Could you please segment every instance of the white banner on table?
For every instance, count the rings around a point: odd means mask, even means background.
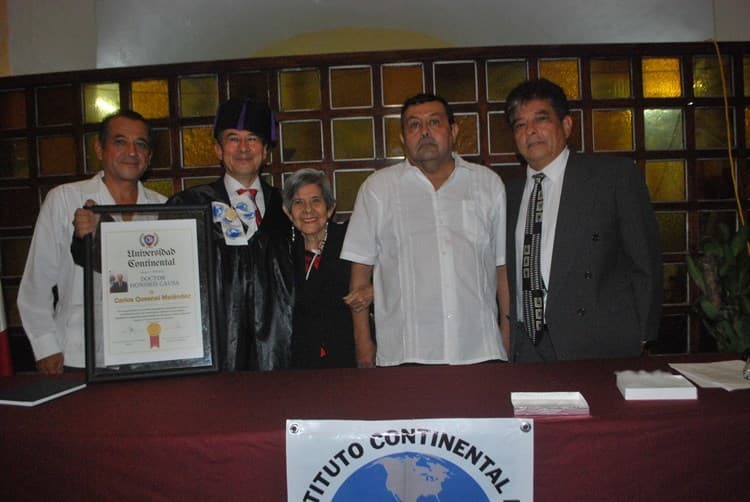
[[[363,421],[321,420],[287,420],[286,429],[287,500],[312,502],[333,501],[393,500],[410,501],[424,500],[457,501],[530,501],[533,497],[533,419],[504,418],[500,419],[442,419]]]
[[[102,222],[101,229],[103,346],[105,365],[131,364],[203,357],[204,351],[203,344],[196,223],[193,219],[177,220],[113,222]]]

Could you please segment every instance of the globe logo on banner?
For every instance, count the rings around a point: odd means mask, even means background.
[[[158,243],[159,239],[156,233],[151,233],[147,234],[140,234],[140,243],[142,247],[150,248],[154,246]]]
[[[450,502],[463,502],[467,501],[478,502],[489,500],[482,489],[474,479],[457,465],[442,458],[414,452],[403,452],[382,457],[372,461],[361,467],[346,479],[333,497],[333,502],[359,502],[391,500],[403,502],[427,502],[431,501]]]

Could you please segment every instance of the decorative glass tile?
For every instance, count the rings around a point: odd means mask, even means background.
[[[186,127],[181,130],[181,141],[183,166],[187,168],[193,167],[214,166],[220,163],[217,157],[214,146],[216,141],[214,139],[211,126],[201,126],[197,127]]]
[[[696,172],[695,197],[699,199],[732,199],[734,195],[731,168],[728,159],[696,159]]]
[[[249,97],[255,100],[268,102],[270,94],[269,79],[267,74],[262,72],[252,72],[248,73],[234,74],[228,77],[229,93],[230,98],[238,97],[240,98]]]
[[[12,238],[0,240],[0,255],[2,259],[1,265],[3,277],[22,277],[26,259],[30,245],[31,237],[24,237],[22,238]]]
[[[631,73],[630,60],[626,59],[592,59],[590,62],[591,80],[591,90],[592,98],[597,99],[613,99],[628,98],[632,96],[631,87]]]
[[[723,97],[723,92],[721,74],[721,70],[716,56],[694,56],[693,61],[693,92],[695,97]],[[733,96],[733,91],[732,64],[731,57],[724,55],[722,58],[722,63],[727,89],[728,96]]]
[[[21,90],[0,92],[0,129],[21,129],[26,128],[26,104],[25,91]]]
[[[500,102],[505,101],[507,96],[514,87],[528,79],[528,64],[526,60],[498,60],[486,62],[487,96],[488,101],[493,102]]]
[[[715,236],[718,231],[718,224],[723,223],[731,230],[735,230],[737,227],[737,213],[733,210],[728,211],[699,211],[698,215],[699,229],[699,234],[698,238],[701,239],[705,236]]]
[[[83,134],[84,144],[85,168],[85,173],[94,173],[101,170],[101,162],[96,155],[95,146],[98,134],[97,132],[92,132]]]
[[[479,155],[479,133],[478,114],[472,113],[458,113],[454,116],[459,129],[458,135],[453,150],[460,155]]]
[[[169,129],[158,128],[160,129],[153,129],[153,133],[152,156],[150,166],[153,169],[166,169],[171,168],[172,164],[171,145],[171,137]]]
[[[491,154],[511,154],[516,152],[516,148],[515,144],[514,135],[508,123],[504,112],[488,112],[489,148]]]
[[[35,222],[39,209],[38,198],[35,190],[29,187],[13,187],[11,188],[0,188],[0,228],[16,228],[23,227],[32,228]],[[19,211],[19,207],[24,209]]]
[[[681,76],[681,63],[679,58],[670,58],[644,57],[642,63],[643,96],[646,98],[663,97],[679,97],[683,95]]]
[[[280,111],[290,111],[319,110],[321,107],[321,83],[319,70],[315,69],[303,69],[299,70],[285,70],[279,72],[279,85],[280,107]]]
[[[406,99],[417,94],[424,92],[424,80],[422,64],[415,63],[413,64],[403,64],[385,65],[381,66],[382,78],[383,106],[402,106]]]
[[[434,72],[435,94],[440,95],[451,103],[476,102],[477,98],[476,69],[476,64],[473,60],[456,62],[434,63]]]
[[[663,266],[663,303],[668,304],[684,304],[688,302],[687,293],[687,271],[685,263],[665,263]]]
[[[646,150],[679,150],[684,149],[684,138],[683,111],[680,109],[644,109],[644,126],[645,146]]]
[[[28,140],[23,138],[8,139],[0,140],[0,178],[25,178],[29,177]]]
[[[352,67],[330,68],[330,101],[332,109],[341,108],[372,107],[373,103],[372,80],[372,70],[369,66],[362,67]]]
[[[196,117],[200,116],[211,117],[215,115],[218,105],[218,83],[216,75],[206,75],[208,76],[186,77],[179,78],[180,107],[181,117]]]
[[[169,105],[168,80],[143,80],[131,82],[131,93],[132,109],[142,115],[147,119],[156,119],[169,117]]]
[[[633,118],[631,109],[619,109],[605,110],[601,109],[592,111],[593,132],[593,145],[594,151],[633,151]]]
[[[723,108],[695,108],[695,147],[698,149],[727,149],[727,131],[724,111]],[[734,113],[733,109],[729,111],[730,129],[730,137],[734,146]]]
[[[374,171],[373,169],[349,170],[340,169],[333,172],[334,192],[337,204],[336,209],[336,213],[343,213],[352,212],[359,188],[364,181]]]
[[[645,164],[645,176],[651,199],[652,202],[659,202],[682,201],[686,200],[686,185],[685,160],[647,160]]]
[[[146,187],[159,193],[167,197],[173,196],[174,192],[173,179],[149,179],[143,183]]]
[[[490,166],[495,172],[499,174],[506,185],[511,181],[519,179],[525,179],[526,175],[526,166],[516,163],[503,163],[499,164],[493,164]]]
[[[99,123],[108,115],[120,109],[120,94],[119,83],[107,83],[83,84],[84,110],[84,119],[85,123]]]
[[[687,313],[678,315],[670,315],[662,316],[660,322],[657,342],[650,353],[655,354],[664,354],[689,353],[689,326]]]
[[[205,185],[212,183],[218,179],[218,176],[211,176],[207,177],[196,177],[182,178],[182,186],[183,190],[197,186]]]
[[[47,136],[38,138],[39,173],[43,176],[66,175],[77,174],[76,152],[75,139],[71,136],[60,136]]]
[[[403,145],[401,139],[401,135],[402,131],[401,126],[400,115],[394,116],[384,116],[384,130],[385,144],[386,158],[403,158],[404,154]]]
[[[658,224],[662,253],[676,253],[685,252],[687,239],[686,220],[687,214],[684,212],[657,212],[655,216]]]
[[[308,120],[304,121],[281,122],[281,160],[286,163],[291,162],[296,162],[317,161],[322,160],[323,154],[321,121],[317,120]]]
[[[285,185],[289,177],[293,175],[295,173],[292,171],[288,171],[290,172],[283,172],[281,176],[282,182],[282,190]]]
[[[353,160],[370,159],[374,158],[374,125],[372,117],[366,117],[362,118],[347,118],[333,119],[331,123],[332,131],[333,154],[334,160]]]
[[[539,62],[539,76],[547,79],[559,85],[564,91],[568,100],[576,100],[580,99],[580,84],[579,59],[541,59]]]
[[[583,110],[570,110],[570,114],[572,118],[572,127],[571,134],[568,140],[569,147],[575,151],[579,152],[583,152]]]
[[[76,99],[75,98],[74,89],[72,85],[61,85],[63,86],[41,87],[36,89],[37,123],[40,126],[64,125],[74,123],[76,117],[75,108]]]

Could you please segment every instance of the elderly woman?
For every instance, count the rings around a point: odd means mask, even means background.
[[[317,368],[356,367],[356,363],[351,310],[358,312],[369,307],[372,300],[372,287],[349,293],[350,263],[339,258],[348,223],[339,224],[330,220],[336,206],[330,184],[324,172],[313,169],[301,169],[285,180],[283,192],[283,208],[292,222],[292,253],[295,270],[295,299],[293,319],[292,350],[292,368]]]

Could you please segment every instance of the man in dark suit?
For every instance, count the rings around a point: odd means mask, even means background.
[[[217,324],[221,367],[225,370],[269,370],[289,367],[293,296],[293,268],[289,248],[290,222],[283,212],[280,191],[260,180],[259,173],[275,141],[275,125],[272,113],[267,104],[247,99],[232,98],[219,106],[214,123],[215,151],[226,173],[214,183],[190,188],[173,196],[167,203],[176,205],[211,204],[214,220],[212,235],[214,246]]]
[[[110,286],[110,293],[120,293],[128,291],[128,283],[124,279],[123,274],[117,274],[116,279]]]
[[[508,277],[511,290],[512,340],[511,344],[512,360],[519,362],[546,360],[636,356],[641,353],[643,342],[656,339],[660,319],[662,276],[657,227],[646,186],[638,169],[629,158],[578,155],[565,146],[572,129],[572,121],[564,91],[552,82],[541,79],[527,81],[512,90],[506,101],[506,116],[512,128],[517,149],[527,163],[527,177],[507,184],[508,211],[507,250]]]

